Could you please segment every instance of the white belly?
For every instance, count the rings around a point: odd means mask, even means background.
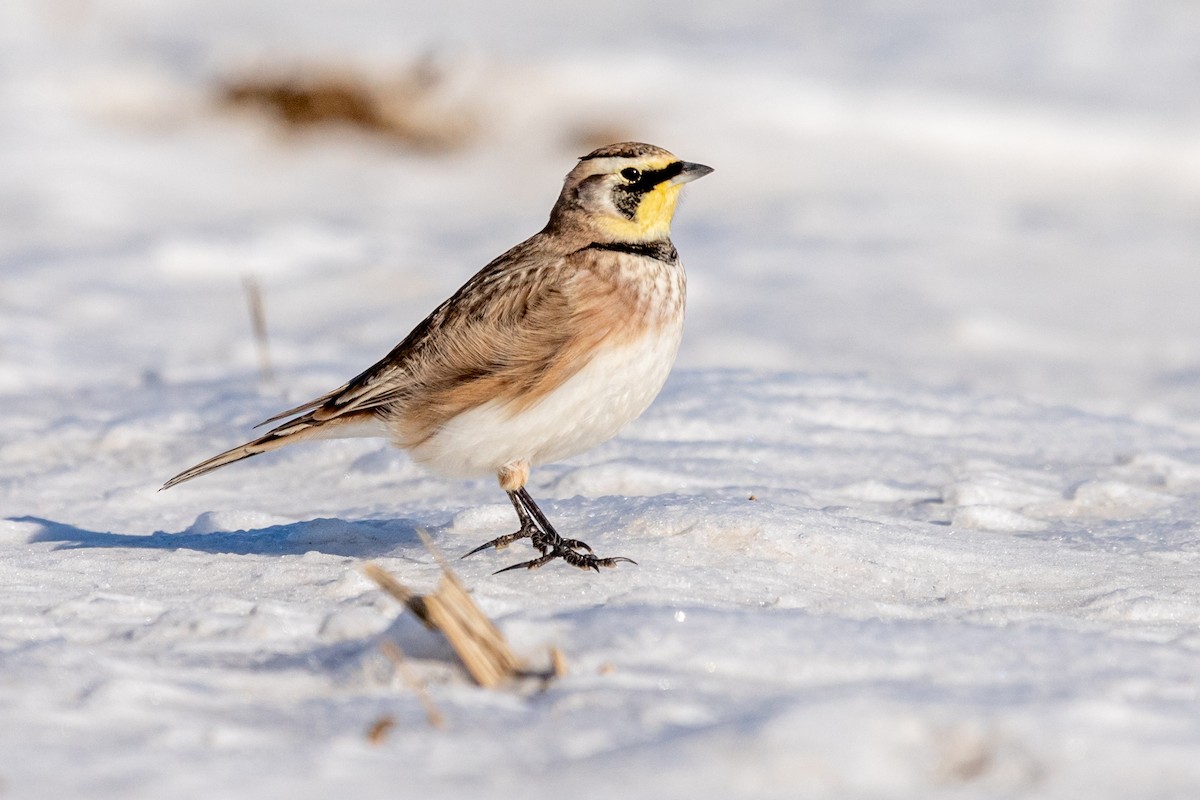
[[[602,350],[578,372],[535,405],[514,415],[498,401],[486,403],[449,420],[437,433],[410,451],[415,460],[433,470],[451,476],[494,474],[502,467],[522,460],[531,465],[556,461],[580,453],[613,437],[625,425],[640,415],[658,394],[674,362],[682,331],[682,320],[636,342]]]

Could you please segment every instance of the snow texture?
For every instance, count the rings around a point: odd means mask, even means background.
[[[4,797],[754,797],[1200,797],[1200,5],[1163,0],[913,3],[464,3],[11,0],[0,5],[0,775]],[[377,439],[301,444],[157,494],[166,477],[246,437],[256,421],[336,386],[379,357],[486,260],[539,228],[572,161],[604,133],[655,142],[717,171],[687,189],[673,237],[690,272],[689,319],[678,366],[655,405],[613,442],[534,473],[530,489],[566,534],[639,562],[593,576],[562,566],[491,576],[530,551],[516,547],[454,563],[484,609],[535,665],[557,644],[571,665],[565,679],[498,692],[473,688],[441,645],[360,574],[369,559],[420,591],[432,588],[439,567],[418,539],[422,528],[452,558],[515,524],[495,482],[437,479]],[[480,134],[460,151],[434,156],[338,129],[289,134],[259,115],[218,108],[213,87],[241,69],[323,64],[385,76],[429,55],[446,75],[441,102],[477,115]],[[379,652],[384,638],[400,642],[448,721],[437,731]],[[261,381],[242,282],[249,275],[262,284],[276,379]],[[374,744],[366,730],[386,716],[396,724]]]

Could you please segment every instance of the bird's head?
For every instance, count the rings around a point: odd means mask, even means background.
[[[605,240],[624,242],[643,242],[667,239],[682,185],[712,172],[709,166],[682,161],[664,149],[643,143],[625,142],[600,148],[583,157],[566,178],[562,192],[551,214],[551,228],[569,222],[573,225],[583,224]]]

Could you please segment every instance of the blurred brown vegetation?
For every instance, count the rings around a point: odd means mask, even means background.
[[[338,125],[365,132],[414,149],[429,152],[450,152],[470,145],[479,128],[477,116],[465,103],[451,101],[446,96],[444,74],[431,64],[420,63],[389,79],[380,79],[348,69],[315,66],[298,67],[285,71],[256,70],[227,78],[218,89],[219,100],[226,107],[255,109],[269,114],[288,130],[302,130],[322,126]]]

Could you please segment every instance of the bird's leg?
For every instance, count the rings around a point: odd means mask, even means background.
[[[584,549],[590,552],[591,548],[585,543],[579,540],[562,538],[525,490],[506,492],[518,516],[520,527],[516,532],[495,538],[479,546],[462,556],[464,558],[490,548],[502,549],[522,538],[531,538],[531,543],[544,555],[554,548]]]
[[[519,489],[510,493],[510,497],[520,516],[524,513],[528,517],[532,517],[545,535],[541,543],[535,535],[533,543],[545,554],[547,550],[554,546],[586,550],[592,553],[592,548],[584,542],[574,539],[565,539],[559,535],[544,513],[532,498],[523,486]]]
[[[465,558],[492,547],[499,551],[516,541],[528,537],[532,538],[542,533],[537,523],[519,500],[515,491],[507,491],[508,496],[514,507],[518,516],[520,528],[515,532],[495,538],[471,550],[461,558]],[[546,547],[541,547],[543,555],[546,551]],[[536,537],[533,545],[538,546]]]
[[[623,557],[597,558],[587,544],[579,540],[562,538],[557,532],[525,488],[521,487],[508,493],[521,520],[530,519],[536,523],[535,530],[531,535],[532,544],[543,554],[538,558],[515,564],[497,571],[497,573],[523,568],[532,569],[539,567],[556,558],[561,558],[567,563],[582,569],[591,569],[599,572],[599,567],[614,567],[621,562],[636,563],[631,559]],[[582,554],[579,550],[589,551]]]
[[[500,485],[506,492],[517,514],[520,527],[516,532],[498,537],[477,547],[465,554],[463,558],[490,548],[501,549],[520,539],[529,537],[533,546],[541,553],[540,557],[499,570],[501,572],[519,568],[534,569],[556,558],[561,558],[569,564],[584,569],[593,569],[598,571],[601,566],[612,567],[621,562],[637,563],[625,557],[598,558],[592,554],[592,549],[580,540],[563,538],[556,530],[525,488],[530,466],[524,462],[515,462],[500,469],[498,475]]]

